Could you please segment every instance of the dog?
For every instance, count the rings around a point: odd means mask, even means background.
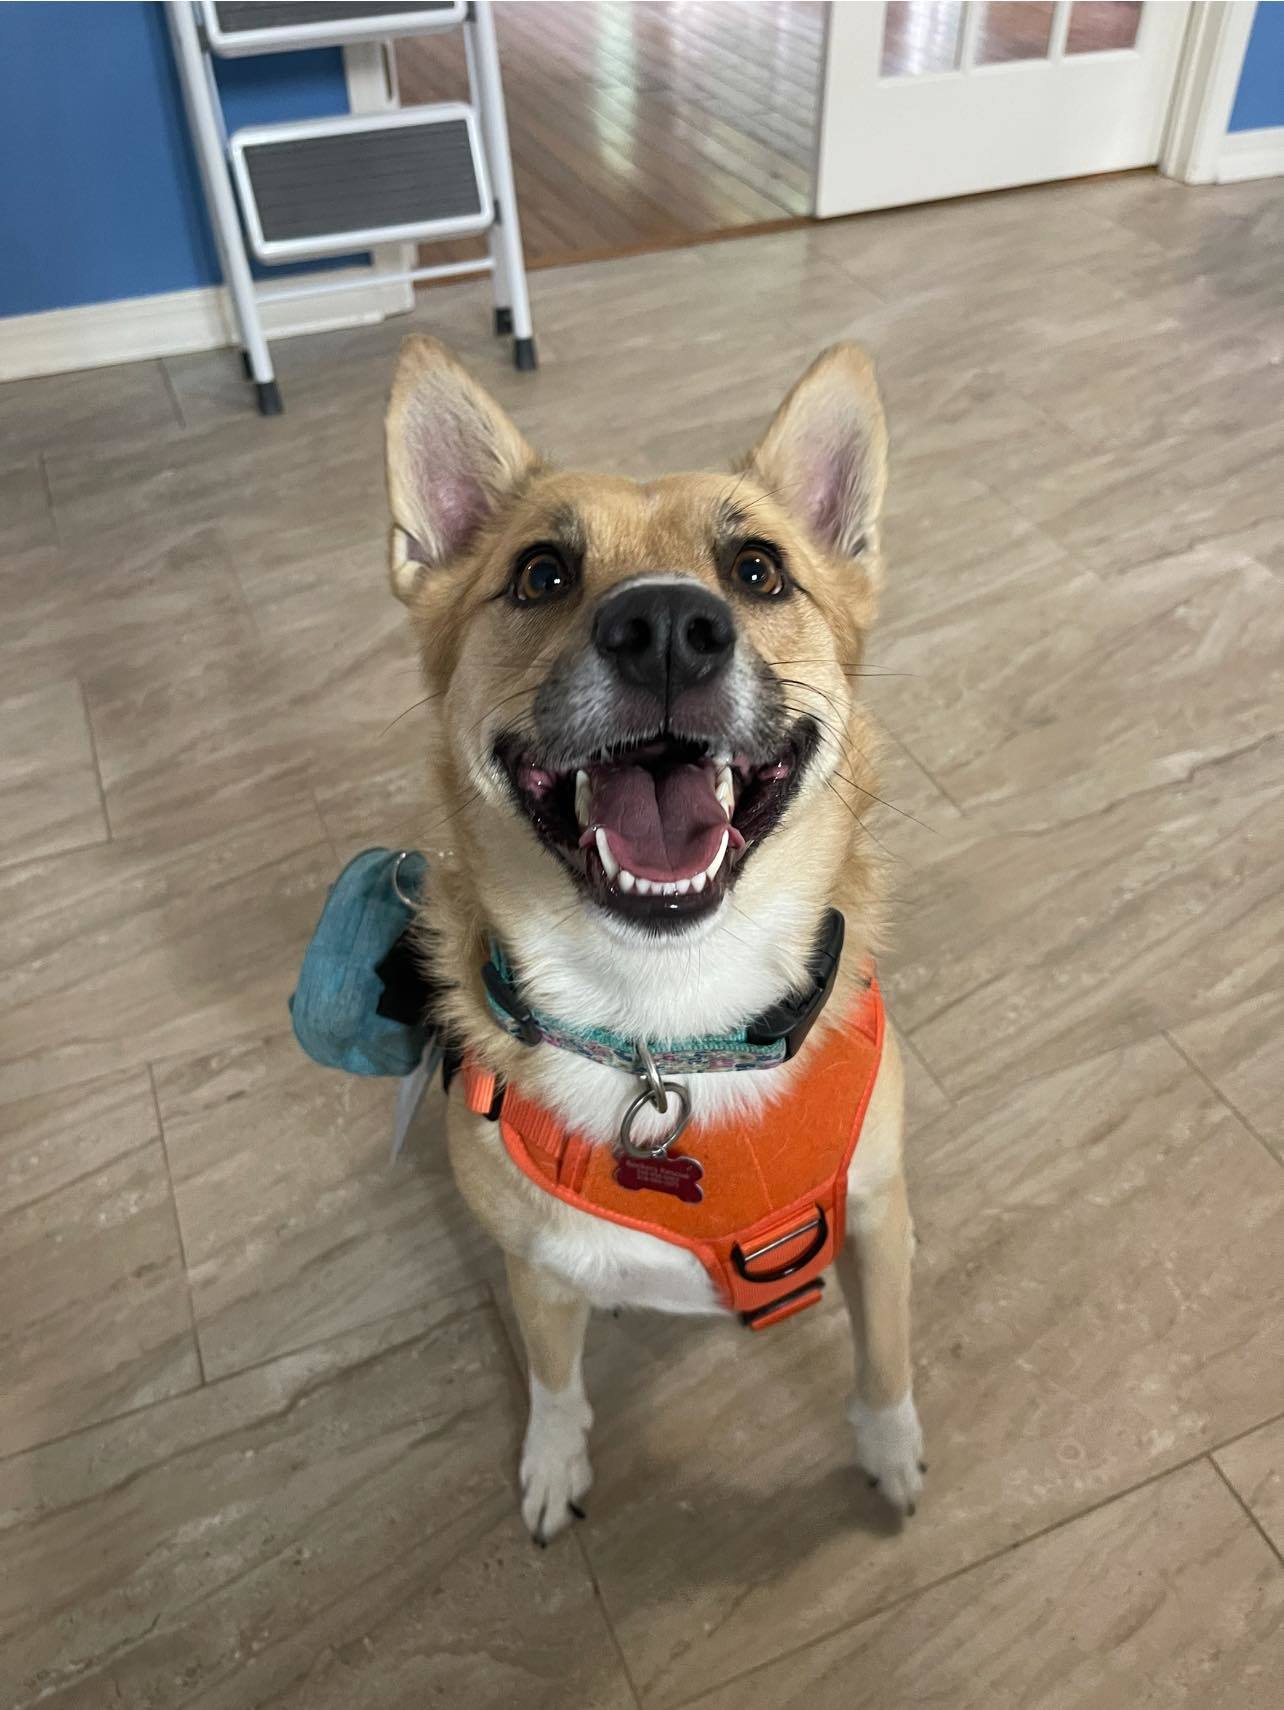
[[[647,1227],[655,1206],[733,1188],[708,1151],[712,1134],[767,1133],[787,1152],[789,1119],[817,1064],[843,1052],[842,1018],[860,1008],[882,927],[880,865],[857,812],[873,795],[872,732],[853,690],[883,576],[878,520],[886,482],[887,430],[872,363],[861,347],[841,343],[823,352],[794,386],[737,473],[674,475],[646,482],[558,470],[536,453],[504,412],[438,342],[412,337],[400,353],[387,419],[392,589],[409,610],[431,708],[427,761],[431,820],[440,841],[419,923],[445,1026],[472,1069],[449,1099],[446,1137],[462,1197],[502,1249],[529,1366],[529,1415],[520,1462],[521,1514],[537,1542],[551,1540],[576,1516],[592,1482],[581,1352],[591,1308],[643,1307],[684,1314],[730,1310],[698,1252]],[[849,1409],[857,1461],[894,1509],[912,1514],[923,1482],[923,1441],[912,1393],[909,1310],[912,1232],[901,1158],[903,1068],[892,1029],[886,1028],[839,1198],[845,1238],[834,1262],[854,1329],[857,1375]],[[847,931],[826,1001],[793,1054],[763,1070],[688,1073],[652,1067],[672,1040],[746,1035],[747,1024],[809,986],[813,949],[834,909]],[[497,1097],[518,1099],[539,1132],[573,1135],[578,1161],[643,1159],[639,1218],[599,1216],[516,1160],[513,1124],[495,1117]],[[639,1041],[637,1062],[621,1062],[601,1040]],[[691,1165],[666,1150],[679,1130]]]

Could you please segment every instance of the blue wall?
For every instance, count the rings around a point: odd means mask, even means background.
[[[1278,0],[1259,0],[1228,128],[1233,132],[1284,125],[1284,5]]]
[[[187,130],[162,7],[123,0],[115,4],[0,4],[0,294],[0,314],[11,315],[207,285],[219,281],[219,269]],[[251,123],[345,112],[348,104],[340,50],[328,50],[219,63],[219,77],[229,129]]]

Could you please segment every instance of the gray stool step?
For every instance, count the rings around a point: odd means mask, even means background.
[[[211,51],[221,56],[230,57],[448,29],[462,23],[466,14],[465,0],[373,0],[369,3],[339,3],[335,0],[297,0],[297,4],[276,0],[203,0],[202,15]]]
[[[458,236],[485,230],[493,221],[492,199],[474,113],[463,103],[448,103],[388,113],[241,130],[231,138],[232,164],[251,245],[259,259],[270,262],[358,250],[382,243]]]

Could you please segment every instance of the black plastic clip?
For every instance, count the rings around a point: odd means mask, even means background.
[[[845,931],[844,917],[839,911],[831,909],[827,913],[821,929],[820,939],[809,966],[812,982],[808,990],[787,996],[754,1019],[748,1026],[747,1039],[752,1045],[768,1045],[784,1039],[786,1047],[784,1060],[788,1061],[796,1055],[831,995],[844,943]]]
[[[530,1046],[540,1044],[542,1036],[532,1012],[509,982],[500,973],[493,960],[488,959],[481,969],[483,981],[492,1000],[516,1024],[517,1036],[522,1042]]]

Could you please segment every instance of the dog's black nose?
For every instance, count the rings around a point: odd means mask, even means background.
[[[598,652],[612,664],[623,681],[649,691],[666,704],[681,691],[712,679],[728,665],[736,639],[732,612],[723,600],[692,579],[641,583],[607,596],[595,616],[593,636]]]

